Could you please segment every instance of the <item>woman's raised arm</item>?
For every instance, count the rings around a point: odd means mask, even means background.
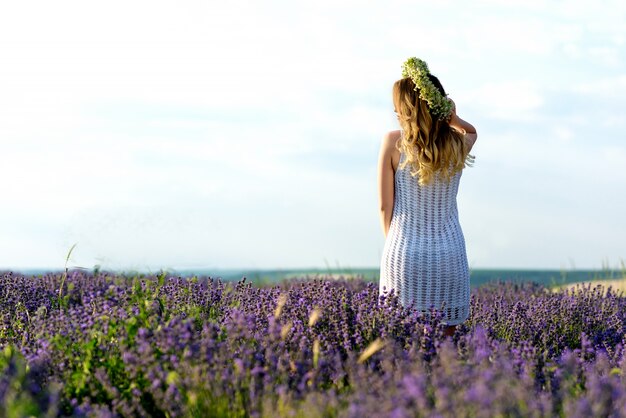
[[[469,143],[471,149],[476,141],[477,137],[477,133],[476,129],[473,125],[459,117],[456,112],[456,106],[453,100],[449,99],[453,104],[453,109],[448,124],[454,129],[464,134],[466,138]]]

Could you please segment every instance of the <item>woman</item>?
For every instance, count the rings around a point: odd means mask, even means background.
[[[386,239],[381,260],[379,294],[389,292],[393,287],[403,306],[411,305],[425,312],[432,306],[442,311],[446,325],[445,336],[453,335],[456,326],[466,320],[469,315],[470,290],[469,285],[469,271],[464,238],[458,217],[456,197],[462,170],[473,158],[469,153],[477,138],[476,128],[457,116],[454,102],[448,98],[439,80],[430,73],[425,62],[411,57],[403,66],[403,78],[393,84],[393,104],[401,129],[386,134],[381,145],[378,166],[378,176],[381,225]]]

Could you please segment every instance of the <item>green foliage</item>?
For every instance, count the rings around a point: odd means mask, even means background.
[[[51,417],[56,415],[56,406],[47,399],[51,392],[57,392],[56,384],[51,384],[45,388],[41,388],[32,373],[20,351],[11,345],[6,345],[0,354],[0,386],[5,388],[4,395],[0,400],[0,417],[12,418],[33,417]]]

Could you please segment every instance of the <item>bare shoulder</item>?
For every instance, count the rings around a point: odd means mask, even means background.
[[[400,130],[393,130],[388,132],[384,135],[384,139],[388,141],[389,140],[397,139],[400,138]]]
[[[387,148],[395,148],[395,146],[397,142],[400,138],[401,132],[400,130],[394,130],[386,133],[383,138],[383,146]]]

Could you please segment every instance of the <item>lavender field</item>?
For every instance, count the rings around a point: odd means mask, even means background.
[[[309,277],[259,288],[243,280],[228,283],[208,278],[184,278],[162,275],[130,277],[74,271],[37,277],[4,272],[0,276],[0,417],[48,416],[124,417],[626,417],[626,298],[609,290],[587,286],[553,292],[537,284],[496,283],[472,289],[471,316],[452,338],[444,338],[436,311],[427,316],[400,305],[395,295],[379,298],[377,284],[361,280],[333,280],[322,277]]]

